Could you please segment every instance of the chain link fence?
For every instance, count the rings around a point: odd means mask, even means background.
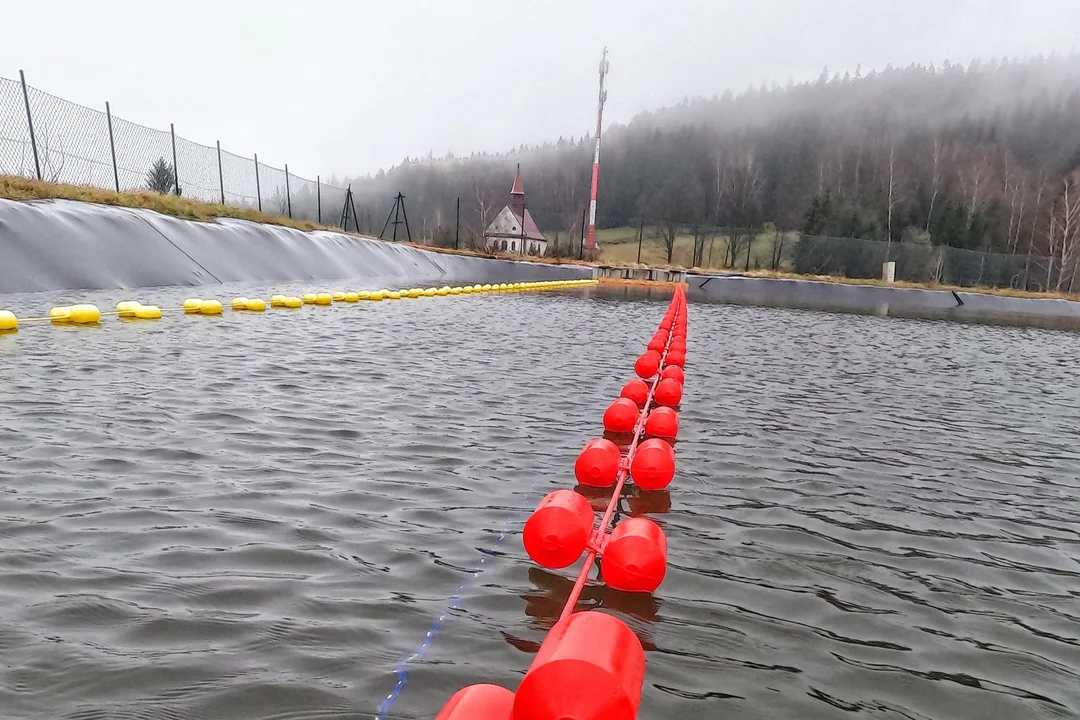
[[[29,86],[20,73],[20,81],[0,77],[0,174],[20,176],[53,182],[94,187],[122,192],[151,190],[206,202],[215,202],[328,225],[338,225],[347,190],[310,180],[257,161],[215,147],[206,146],[176,135],[174,129],[157,130],[114,116],[106,102],[104,112],[76,104]]]

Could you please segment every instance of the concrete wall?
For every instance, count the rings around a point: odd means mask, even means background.
[[[976,321],[1063,328],[1080,328],[1080,302],[1052,299],[1016,298],[976,293],[846,284],[806,280],[757,278],[734,275],[687,275],[688,299],[752,305],[812,309],[893,316]]]
[[[259,283],[346,279],[377,281],[381,284],[432,281],[504,282],[592,277],[591,267],[507,261],[446,254],[333,232],[303,232],[287,228],[237,220],[193,222],[145,210],[63,201],[16,202],[0,199],[0,294],[76,289],[98,290],[164,286],[194,286],[218,283]]]

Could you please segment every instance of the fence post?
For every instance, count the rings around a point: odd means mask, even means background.
[[[456,212],[455,235],[455,250],[459,249],[460,216],[460,197],[458,197],[456,204]]]
[[[110,104],[106,101],[106,105],[107,119],[111,153],[114,175],[115,188],[118,193],[120,192],[119,182],[113,127]]]
[[[259,175],[259,165],[257,156],[256,152],[254,156],[255,166],[255,174],[257,195],[258,209],[262,213],[261,192],[260,182]]]
[[[321,176],[317,174],[317,222],[322,225],[321,204]]]
[[[288,166],[286,162],[285,167],[285,176],[286,186],[287,206],[288,216],[291,220],[292,217],[291,200],[291,193],[289,179],[289,175]]]
[[[20,79],[23,93],[29,131],[34,159],[36,176],[37,180],[42,180],[38,153],[30,106],[24,72],[20,69]]]
[[[217,141],[217,153],[219,169],[219,181],[221,204],[225,205],[225,200],[222,165],[220,141]]]
[[[637,264],[641,264],[641,257],[642,243],[643,233],[644,219],[642,215],[639,227],[638,247],[637,256]]]
[[[174,124],[170,122],[170,130],[172,149],[173,161],[174,183],[175,194],[179,197],[182,193],[179,184],[177,159],[176,146],[176,140]]]

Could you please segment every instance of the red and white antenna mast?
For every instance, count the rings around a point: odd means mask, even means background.
[[[602,59],[599,68],[599,90],[598,111],[595,141],[594,161],[593,165],[590,204],[587,247],[591,250],[595,250],[595,235],[596,209],[598,182],[603,110],[607,95],[604,85],[604,79],[609,70],[609,65],[607,59],[607,47],[605,46]]]

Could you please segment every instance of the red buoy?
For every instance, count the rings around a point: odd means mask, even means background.
[[[660,438],[654,438],[643,441],[639,446],[631,464],[630,473],[635,483],[643,490],[657,490],[665,488],[673,479],[675,467],[675,458],[674,451],[670,444]]]
[[[513,720],[634,720],[637,716],[645,670],[644,652],[638,639],[627,625],[613,616],[597,611],[575,613],[558,622],[549,632],[516,693],[513,706]]]
[[[629,381],[623,388],[621,393],[621,397],[630,399],[639,407],[644,405],[648,398],[649,387],[643,380],[635,378]]]
[[[502,687],[488,684],[477,684],[460,689],[448,702],[434,720],[513,720],[514,692]]]
[[[668,349],[671,352],[679,352],[685,355],[686,353],[686,344],[684,340],[672,340]]]
[[[649,350],[638,358],[635,364],[635,371],[640,378],[647,379],[652,378],[658,372],[661,357],[659,353]]]
[[[575,563],[584,551],[593,531],[594,513],[588,501],[576,492],[564,489],[552,492],[543,499],[524,526],[523,543],[529,556],[541,566],[551,569],[563,568]]]
[[[682,386],[679,382],[672,378],[661,379],[657,384],[654,395],[657,404],[668,406],[677,406],[681,400],[682,394]]]
[[[647,346],[647,350],[660,353],[664,350],[667,345],[666,337],[661,337],[659,334],[651,339]]]
[[[575,476],[580,484],[596,487],[609,487],[616,482],[621,455],[618,447],[612,441],[602,438],[589,440],[575,463]]]
[[[676,365],[666,365],[661,372],[661,378],[663,379],[670,378],[676,380],[681,384],[684,383],[684,372],[682,368]]]
[[[677,437],[679,426],[678,415],[671,407],[658,407],[651,411],[646,421],[645,428],[645,432],[649,435],[661,438],[673,438]]]
[[[614,433],[628,433],[633,431],[639,416],[639,408],[634,401],[624,397],[620,397],[614,401],[604,413],[603,422],[605,429]]]
[[[665,576],[667,548],[666,538],[658,525],[646,517],[625,518],[611,533],[601,563],[601,572],[607,585],[615,589],[628,592],[652,592],[658,588]]]
[[[685,363],[685,353],[675,352],[669,351],[666,357],[666,363],[683,367]]]

